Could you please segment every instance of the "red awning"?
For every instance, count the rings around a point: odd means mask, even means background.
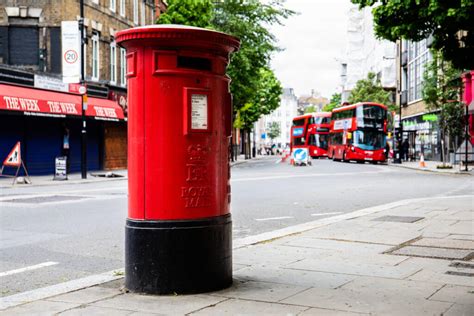
[[[67,115],[81,115],[81,96],[44,90],[21,87],[12,85],[0,84],[0,110],[7,110],[23,112],[26,115],[64,117]]]
[[[78,95],[39,89],[22,87],[13,85],[0,84],[0,110],[17,111],[27,115],[55,117],[78,116],[82,116],[81,107],[81,96]],[[114,101],[104,99],[88,97],[88,107],[86,111],[86,116],[94,117],[96,119],[113,121],[124,120],[124,114],[122,108]]]
[[[88,107],[86,113],[87,116],[92,116],[99,120],[109,120],[113,121],[124,120],[124,115],[123,110],[116,102],[107,99],[103,99],[91,97],[88,97]]]

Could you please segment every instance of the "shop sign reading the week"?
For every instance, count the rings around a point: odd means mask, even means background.
[[[191,129],[206,130],[208,129],[208,104],[207,95],[201,94],[191,94]]]

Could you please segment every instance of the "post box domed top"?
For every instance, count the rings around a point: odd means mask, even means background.
[[[153,25],[133,28],[120,31],[116,33],[116,42],[125,47],[155,44],[160,46],[173,47],[193,47],[197,48],[202,47],[219,47],[229,53],[239,50],[240,42],[238,38],[221,32],[196,27],[180,25],[165,24],[163,25]]]

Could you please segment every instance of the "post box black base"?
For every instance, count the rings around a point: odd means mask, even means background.
[[[208,292],[222,289],[228,287],[232,284],[232,227],[230,214],[223,216],[194,220],[140,221],[127,219],[126,224],[125,255],[125,287],[132,292],[151,294],[187,294]]]

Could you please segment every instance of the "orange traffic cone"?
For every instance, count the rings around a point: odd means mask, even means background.
[[[422,168],[426,168],[426,164],[424,160],[424,156],[422,152],[420,155],[419,167]]]

